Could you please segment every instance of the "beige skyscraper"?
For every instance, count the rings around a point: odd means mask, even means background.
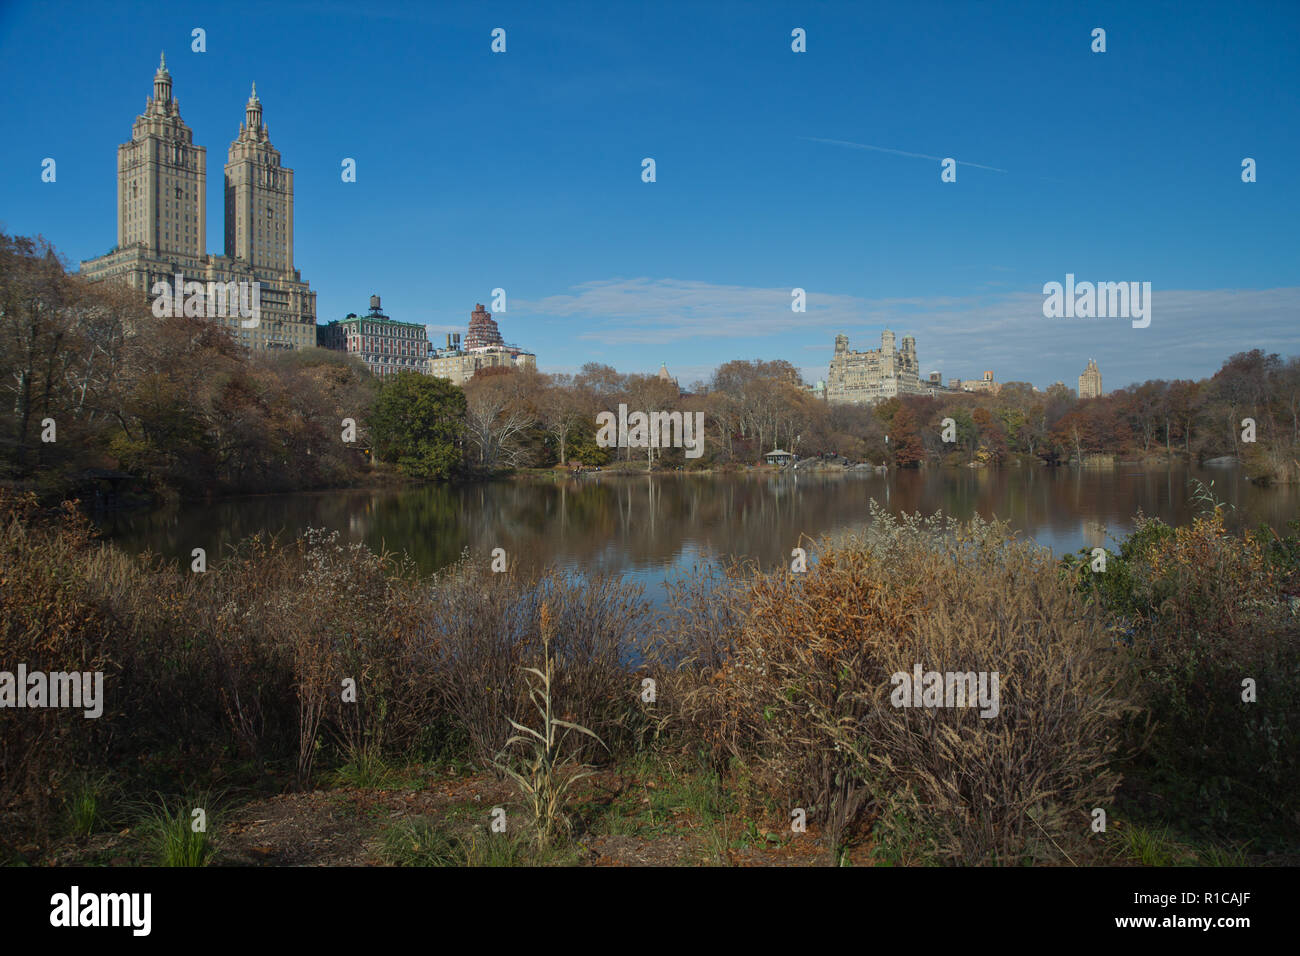
[[[194,145],[191,129],[182,122],[164,57],[154,77],[153,94],[133,126],[131,141],[118,147],[118,244],[107,254],[81,263],[81,272],[92,280],[116,279],[152,295],[157,283],[172,283],[178,273],[186,283],[256,283],[260,291],[260,318],[248,328],[239,315],[216,315],[211,319],[228,327],[239,342],[253,349],[302,348],[316,346],[316,296],[294,267],[293,234],[293,171],[282,166],[279,153],[271,144],[255,88],[245,107],[245,118],[229,151],[225,171],[225,255],[206,254],[206,149]]]
[[[1078,379],[1078,394],[1080,398],[1093,398],[1102,396],[1102,377],[1094,359],[1089,359],[1088,365]]]
[[[261,106],[254,83],[237,139],[231,144],[225,169],[225,256],[244,260],[256,269],[293,271],[293,170],[282,166],[280,153],[270,144],[268,127],[263,123]]]
[[[153,81],[153,96],[147,98],[145,111],[133,123],[131,141],[118,147],[118,243],[120,247],[141,243],[154,254],[197,260],[203,257],[205,225],[206,148],[194,145],[191,131],[181,118],[177,101],[172,96],[172,81],[163,55]]]

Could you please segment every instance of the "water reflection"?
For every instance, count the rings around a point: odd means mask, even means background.
[[[484,559],[494,547],[504,547],[511,559],[530,564],[553,562],[567,568],[629,573],[649,583],[715,555],[744,555],[768,564],[786,561],[801,536],[849,529],[865,520],[872,497],[893,511],[1005,518],[1020,532],[1059,553],[1107,545],[1130,530],[1139,511],[1177,525],[1190,522],[1201,506],[1193,498],[1189,478],[1214,481],[1214,495],[1236,506],[1229,519],[1236,525],[1265,522],[1279,529],[1300,515],[1300,488],[1257,488],[1232,469],[1082,470],[1021,467],[1004,469],[931,470],[891,474],[610,477],[429,486],[399,491],[348,491],[244,498],[169,507],[151,513],[110,515],[103,530],[130,551],[151,550],[188,564],[192,548],[205,547],[210,560],[238,539],[261,530],[290,537],[307,526],[338,529],[341,539],[406,553],[427,572],[453,563],[464,550]]]

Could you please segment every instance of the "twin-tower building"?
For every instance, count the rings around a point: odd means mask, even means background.
[[[850,351],[848,336],[837,334],[826,385],[826,400],[833,404],[875,404],[896,396],[929,394],[929,389],[920,381],[915,339],[911,336],[902,337],[901,348],[895,348],[895,337],[893,331],[887,330],[882,333],[880,350]]]
[[[164,55],[157,70],[144,112],[134,122],[130,141],[119,146],[117,178],[117,245],[108,254],[81,263],[81,272],[92,280],[116,279],[149,293],[157,282],[174,283],[178,272],[186,282],[260,283],[260,320],[245,324],[237,314],[213,320],[224,322],[241,343],[253,349],[300,348],[316,346],[316,296],[294,266],[293,170],[282,166],[280,153],[272,145],[254,84],[224,168],[224,255],[206,254],[206,148],[194,143],[192,131],[181,118]]]

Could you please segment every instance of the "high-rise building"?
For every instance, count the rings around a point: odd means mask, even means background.
[[[191,130],[180,117],[178,101],[173,97],[171,76],[162,57],[153,81],[153,96],[147,97],[145,110],[133,123],[131,140],[118,148],[118,247],[142,244],[154,254],[185,260],[201,260],[204,255],[206,166],[206,148],[194,144]]]
[[[899,350],[894,347],[895,337],[892,331],[886,330],[882,333],[880,350],[850,351],[848,337],[842,334],[836,336],[834,353],[830,365],[826,388],[826,401],[833,404],[875,404],[894,396],[926,394],[929,390],[921,386],[915,340],[912,336],[904,336]]]
[[[179,274],[188,290],[190,284],[257,283],[259,312],[255,322],[229,312],[209,317],[227,326],[239,342],[253,349],[302,348],[316,345],[316,296],[293,265],[293,171],[281,166],[279,152],[271,146],[255,89],[248,102],[237,139],[231,144],[225,169],[225,255],[206,254],[206,149],[193,143],[192,132],[181,119],[164,57],[153,79],[153,96],[147,98],[145,112],[134,121],[131,141],[118,147],[118,244],[107,254],[81,263],[81,272],[90,279],[122,281],[154,297],[159,283],[173,284]]]
[[[1103,395],[1101,374],[1095,360],[1090,358],[1087,366],[1078,379],[1078,394],[1080,398],[1093,398]]]
[[[237,138],[231,143],[225,168],[225,255],[248,263],[256,269],[278,272],[293,271],[293,170],[282,166],[280,153],[271,145],[268,128],[263,122],[261,105],[254,83]]]

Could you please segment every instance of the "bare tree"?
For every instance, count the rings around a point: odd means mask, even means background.
[[[537,387],[536,374],[518,370],[490,369],[489,374],[477,373],[464,387],[467,402],[466,421],[468,433],[479,454],[479,463],[483,468],[517,467],[528,463],[524,439],[528,431],[536,425],[538,420],[535,398]]]

